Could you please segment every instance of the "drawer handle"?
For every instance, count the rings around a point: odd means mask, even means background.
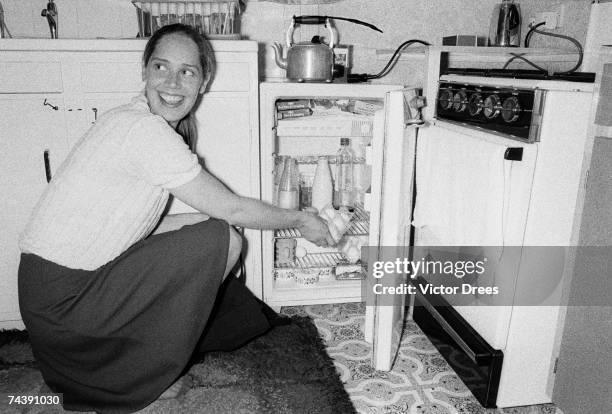
[[[51,174],[51,170],[49,156],[49,150],[45,150],[43,154],[44,160],[45,173],[47,182],[48,183],[50,182],[52,177]]]
[[[53,109],[57,111],[58,109],[59,111],[59,107],[51,104],[51,103],[48,102],[46,98],[45,99],[43,103],[44,106],[49,106]]]
[[[478,363],[476,356],[476,354],[454,329],[446,321],[435,308],[434,306],[430,304],[420,292],[417,292],[417,296],[421,299],[423,306],[429,311],[431,315],[443,328],[448,335],[449,335],[474,363]]]

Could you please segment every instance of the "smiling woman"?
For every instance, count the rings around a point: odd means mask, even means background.
[[[20,238],[21,258],[18,278],[19,306],[44,380],[55,393],[62,393],[64,407],[71,410],[121,413],[139,410],[158,398],[174,397],[186,389],[182,376],[193,353],[235,349],[279,323],[279,318],[234,277],[227,277],[240,254],[243,240],[231,225],[261,229],[297,227],[308,240],[323,246],[333,242],[326,225],[316,214],[282,209],[234,194],[201,167],[197,156],[185,143],[194,144],[197,133],[194,112],[214,69],[213,54],[206,40],[188,25],[176,24],[163,27],[148,41],[143,58],[145,90],[130,103],[103,113],[79,141],[46,188]],[[167,216],[164,212],[170,193],[200,213]]]

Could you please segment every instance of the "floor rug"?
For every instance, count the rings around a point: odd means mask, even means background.
[[[243,347],[233,352],[216,352],[208,353],[191,367],[188,374],[192,382],[191,388],[179,398],[155,402],[139,413],[212,413],[250,414],[254,413],[271,414],[341,414],[355,413],[355,410],[318,333],[310,318],[294,316],[290,325],[277,327]],[[8,404],[8,395],[38,395],[43,385],[42,377],[37,369],[27,341],[27,336],[22,333],[2,332],[0,337],[0,409],[2,413],[24,412],[24,408]],[[58,407],[27,406],[27,413],[60,413],[65,411]]]

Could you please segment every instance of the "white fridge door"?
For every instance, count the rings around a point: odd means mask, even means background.
[[[376,261],[393,261],[397,258],[408,257],[408,249],[410,244],[413,184],[417,126],[406,127],[405,104],[406,100],[414,96],[413,89],[387,92],[385,99],[385,111],[377,114],[374,125],[373,154],[372,200],[370,246],[377,246]],[[373,295],[373,302],[368,301],[366,308],[365,340],[373,343],[372,363],[374,368],[380,370],[390,370],[398,350],[403,326],[406,295]],[[368,294],[372,294],[371,286],[375,283],[382,283],[386,286],[399,286],[406,281],[406,274],[386,274],[378,280],[368,276]]]

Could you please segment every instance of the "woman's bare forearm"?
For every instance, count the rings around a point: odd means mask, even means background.
[[[214,217],[222,219],[233,225],[257,229],[276,229],[296,227],[307,240],[322,246],[333,244],[334,240],[329,233],[327,223],[316,214],[279,208],[259,200],[240,196],[230,191],[215,178],[202,170],[193,180],[181,186],[172,189],[172,194],[176,197],[199,211]]]
[[[282,209],[272,205],[256,199],[244,197],[238,197],[239,201],[236,203],[236,207],[230,211],[226,219],[229,223],[243,227],[260,229],[264,230],[269,229],[277,229],[299,227],[303,224],[306,213],[293,210]]]

